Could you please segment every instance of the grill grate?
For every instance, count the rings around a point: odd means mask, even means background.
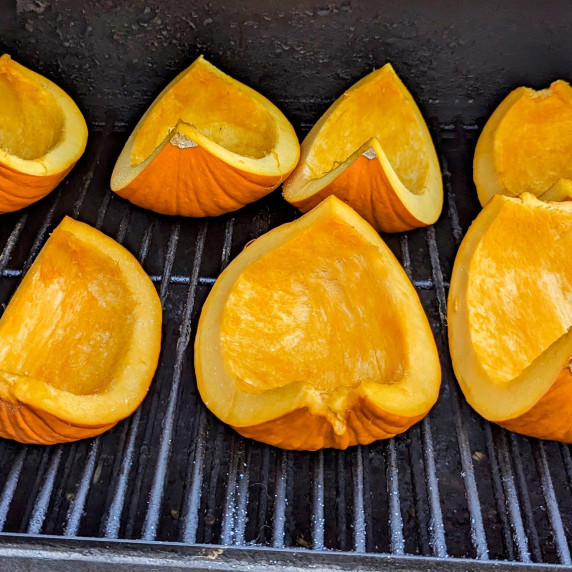
[[[447,346],[446,297],[454,257],[462,237],[479,208],[471,181],[471,159],[478,130],[458,124],[433,127],[444,176],[446,196],[445,213],[435,226],[385,238],[417,288],[435,334],[443,365],[443,383],[439,403],[423,421],[396,438],[342,451],[326,450],[313,453],[283,451],[244,439],[219,422],[202,406],[193,377],[192,344],[200,309],[216,277],[249,240],[298,215],[275,194],[236,213],[210,220],[186,220],[158,216],[130,205],[109,191],[107,179],[125,136],[110,124],[92,136],[85,157],[56,193],[23,212],[3,216],[0,231],[0,302],[6,303],[53,228],[68,213],[103,230],[136,254],[156,285],[164,308],[163,348],[156,377],[149,395],[135,415],[95,439],[51,447],[26,446],[0,441],[0,535],[4,547],[20,533],[29,539],[65,537],[70,547],[77,538],[151,542],[220,545],[258,549],[303,549],[308,558],[324,548],[353,553],[392,554],[393,558],[366,561],[398,564],[403,556],[448,557],[571,565],[572,459],[568,445],[533,440],[507,432],[480,419],[465,403],[454,377]]]

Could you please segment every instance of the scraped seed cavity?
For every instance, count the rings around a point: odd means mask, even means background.
[[[375,151],[372,147],[369,147],[363,154],[363,156],[370,160],[378,158],[377,157],[377,155]]]
[[[180,133],[176,133],[171,139],[170,142],[172,145],[182,149],[189,148],[197,147],[197,143],[185,135]]]

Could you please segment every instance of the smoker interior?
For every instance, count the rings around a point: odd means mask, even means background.
[[[134,415],[98,438],[57,446],[26,446],[4,440],[0,441],[0,527],[3,535],[23,534],[234,546],[317,550],[570,564],[570,524],[572,520],[572,460],[569,446],[517,436],[482,420],[465,404],[452,372],[446,337],[446,295],[457,245],[479,209],[471,179],[471,159],[479,129],[459,123],[448,125],[431,124],[445,181],[446,199],[443,216],[433,227],[383,237],[405,268],[416,287],[433,328],[444,370],[440,399],[427,418],[396,438],[342,451],[287,452],[243,438],[212,416],[198,397],[193,370],[193,341],[201,306],[219,272],[252,239],[298,215],[275,191],[267,198],[236,213],[208,220],[163,217],[134,207],[108,190],[108,176],[127,134],[111,124],[92,134],[86,156],[59,189],[45,200],[21,212],[3,216],[0,231],[0,302],[6,303],[52,229],[67,214],[101,229],[133,251],[155,283],[164,307],[163,347],[156,377],[144,403]]]
[[[42,201],[22,211],[0,216],[0,303],[6,304],[53,228],[67,215],[91,224],[122,243],[137,256],[157,287],[164,309],[163,346],[157,373],[147,398],[134,415],[95,439],[51,447],[27,446],[0,439],[0,556],[12,556],[23,568],[51,557],[62,560],[81,553],[96,568],[107,560],[135,569],[133,549],[170,566],[175,554],[189,557],[178,564],[189,566],[202,554],[205,569],[218,566],[231,548],[234,570],[266,560],[261,569],[331,566],[340,569],[458,570],[480,566],[479,561],[506,561],[486,569],[527,568],[527,563],[545,563],[559,569],[571,564],[572,514],[572,459],[569,445],[523,438],[484,421],[467,406],[454,378],[447,345],[446,299],[454,257],[463,235],[480,209],[472,181],[472,156],[484,120],[508,90],[520,84],[543,87],[556,77],[571,79],[570,15],[567,3],[517,3],[512,7],[477,2],[463,9],[456,2],[398,3],[393,8],[366,1],[323,5],[302,0],[285,9],[275,2],[229,2],[222,8],[199,2],[192,9],[172,0],[155,5],[145,2],[20,0],[0,6],[0,49],[54,79],[74,96],[88,117],[90,137],[85,155],[59,188]],[[202,404],[195,385],[192,348],[200,309],[216,277],[249,241],[299,214],[282,200],[280,190],[234,214],[203,220],[163,217],[133,206],[109,191],[109,176],[130,128],[163,85],[201,52],[222,68],[267,95],[284,110],[302,137],[336,96],[373,67],[391,60],[426,114],[441,162],[445,189],[445,210],[435,226],[383,237],[403,265],[417,289],[435,335],[444,372],[440,400],[424,420],[396,438],[342,451],[288,452],[245,439],[214,418]],[[518,25],[521,9],[531,17]]]

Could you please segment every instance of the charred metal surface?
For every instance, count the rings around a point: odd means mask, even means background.
[[[460,115],[469,123],[488,115],[509,90],[521,84],[543,88],[556,78],[572,79],[572,11],[565,0],[541,3],[530,0],[500,3],[477,1],[380,2],[371,0],[339,0],[334,2],[259,0],[227,0],[223,3],[138,0],[127,2],[119,0],[1,0],[0,5],[0,50],[58,82],[75,97],[91,122],[106,121],[108,109],[115,109],[118,121],[132,125],[165,84],[202,53],[220,68],[263,93],[281,107],[297,128],[314,122],[330,102],[363,75],[390,60],[427,115],[437,116],[441,122],[450,122]]]

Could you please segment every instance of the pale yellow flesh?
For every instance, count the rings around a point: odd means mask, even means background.
[[[114,260],[94,249],[88,251],[66,231],[61,231],[50,241],[51,255],[49,259],[44,258],[39,272],[34,272],[25,300],[14,299],[0,322],[0,369],[39,379],[56,388],[80,395],[97,393],[112,382],[118,363],[131,342],[133,315],[132,293],[126,288],[125,279]]]
[[[391,297],[387,264],[380,258],[378,249],[361,237],[355,229],[339,221],[330,220],[303,233],[254,262],[242,272],[230,291],[222,316],[221,333],[221,348],[227,369],[243,391],[254,393],[285,386],[296,381],[306,381],[318,390],[331,390],[342,386],[351,387],[368,380],[389,385],[401,378],[406,360],[404,333],[397,310],[399,302]]]
[[[65,120],[62,112],[53,95],[40,87],[35,83],[16,73],[9,66],[0,66],[0,148],[10,154],[26,160],[34,160],[47,154],[61,139],[63,132]]]
[[[510,108],[498,126],[494,143],[496,169],[503,188],[510,194],[515,195],[525,192],[530,192],[538,196],[546,191],[560,179],[572,179],[572,92],[566,82],[554,82],[551,88],[539,91],[523,90],[523,95]]]
[[[436,401],[440,382],[439,361],[429,325],[416,292],[396,259],[374,230],[350,208],[331,195],[301,219],[274,229],[251,244],[224,271],[215,284],[202,310],[195,345],[195,364],[198,388],[205,403],[220,419],[234,426],[253,425],[277,418],[300,407],[330,419],[340,431],[348,410],[359,397],[369,400],[387,412],[402,416],[417,416],[425,413]],[[314,307],[309,311],[292,298],[296,295],[303,297],[305,287]],[[274,282],[287,274],[299,277],[281,284]],[[318,249],[315,257],[302,252],[304,246],[314,254],[314,240]],[[272,294],[273,287],[284,292],[284,298]],[[288,329],[278,336],[278,328],[286,323]],[[232,310],[229,294],[240,307]],[[291,347],[297,335],[301,336],[297,348]],[[238,318],[239,313],[249,325],[240,325]],[[281,348],[286,354],[279,356],[272,348]],[[295,309],[285,309],[289,297]],[[249,296],[248,283],[255,285]],[[325,343],[333,343],[326,354]],[[336,303],[325,300],[332,295]],[[349,252],[351,244],[357,251]],[[368,363],[357,363],[366,358]]]
[[[317,179],[327,174],[349,158],[353,153],[370,139],[376,138],[400,180],[411,193],[417,194],[424,192],[429,169],[429,161],[426,155],[427,140],[419,129],[413,128],[404,129],[404,126],[416,126],[419,119],[391,73],[386,73],[376,81],[363,84],[357,89],[351,90],[321,128],[319,135],[314,141],[306,160],[312,179]]]
[[[153,107],[136,134],[131,155],[131,165],[135,167],[149,157],[168,135],[180,122],[190,125],[198,132],[219,145],[236,154],[255,159],[259,159],[269,154],[276,145],[278,135],[275,122],[271,114],[253,98],[235,87],[233,83],[220,74],[214,74],[208,65],[200,63],[195,66],[166,92]]]
[[[572,218],[567,211],[546,208],[542,218],[532,209],[521,207],[516,218],[510,208],[502,210],[482,239],[472,259],[469,274],[468,298],[470,302],[469,317],[475,351],[489,377],[499,383],[511,381],[572,326]]]

